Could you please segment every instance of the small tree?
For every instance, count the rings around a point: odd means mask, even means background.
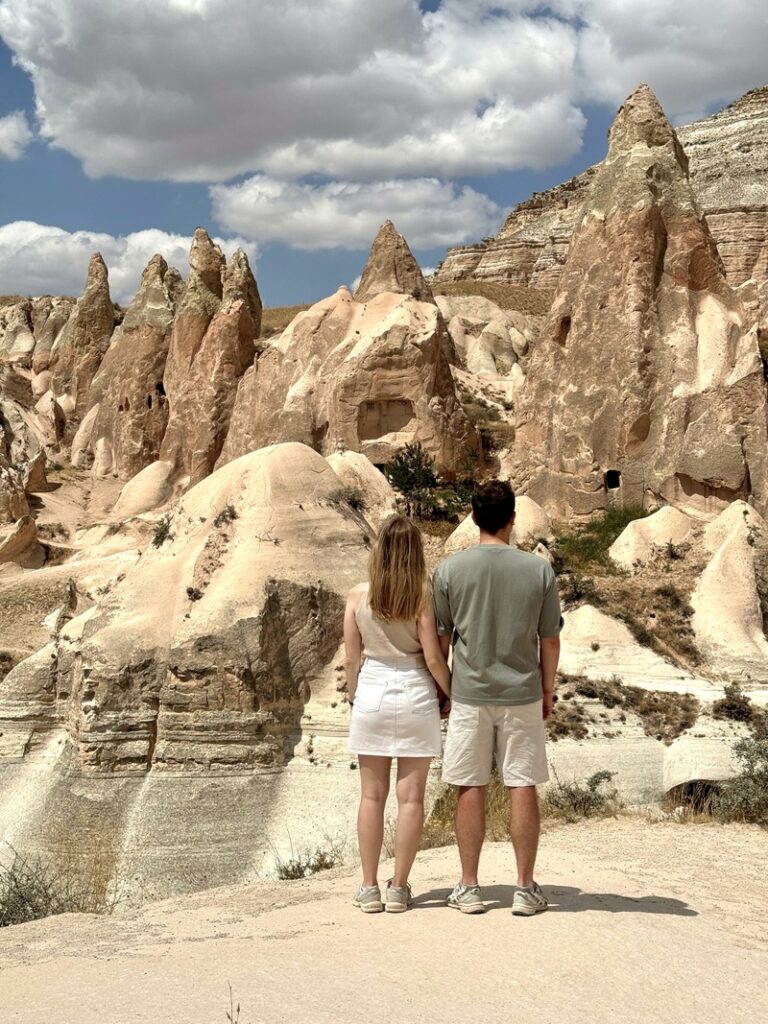
[[[439,482],[434,460],[423,448],[420,442],[407,444],[385,467],[385,474],[391,484],[404,495],[407,515],[421,517],[426,506],[430,504],[431,493],[437,488]]]

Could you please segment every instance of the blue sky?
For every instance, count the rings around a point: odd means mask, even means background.
[[[375,13],[362,7],[362,28],[347,24],[341,34],[359,32],[334,53],[338,21],[322,52],[322,22],[307,29],[305,46],[285,11],[265,0],[262,24],[238,63],[238,35],[220,41],[232,60],[201,84],[189,81],[188,66],[219,46],[223,13],[239,5],[252,14],[258,5],[240,0],[200,0],[193,15],[193,0],[137,0],[126,8],[138,14],[99,65],[93,35],[115,36],[110,14],[123,0],[82,12],[96,0],[47,0],[47,20],[27,18],[43,0],[1,0],[0,118],[24,112],[34,137],[14,159],[3,159],[0,130],[0,292],[56,290],[84,277],[87,249],[97,244],[115,255],[114,289],[123,301],[135,286],[151,238],[125,245],[122,238],[151,230],[176,253],[198,224],[223,239],[236,238],[249,248],[266,305],[314,301],[357,277],[376,224],[391,215],[424,266],[435,266],[449,245],[475,240],[497,229],[510,206],[571,176],[604,156],[608,126],[620,101],[641,80],[649,81],[676,122],[713,110],[761,81],[768,32],[762,3],[736,0],[747,31],[712,65],[711,42],[722,35],[722,12],[716,4],[706,32],[700,28],[708,3],[680,3],[671,23],[649,3],[623,3],[628,21],[616,18],[616,6],[591,0],[544,5],[476,0],[431,0],[379,0]],[[165,43],[157,49],[148,19],[162,16],[170,30],[177,22],[179,65],[167,60]],[[53,248],[17,222],[62,229]],[[317,0],[299,29],[324,5],[338,16],[352,0]],[[380,42],[356,63],[348,55],[367,46],[366,32]],[[253,52],[269,34],[260,78]],[[282,59],[269,66],[270,50],[282,48]],[[28,71],[14,65],[14,53],[25,60]]]

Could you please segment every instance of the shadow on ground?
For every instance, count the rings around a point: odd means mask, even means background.
[[[613,913],[638,913],[665,914],[681,916],[698,916],[698,912],[683,901],[669,897],[654,895],[631,897],[613,893],[601,893],[585,892],[574,886],[542,886],[543,891],[549,903],[549,912],[582,912],[591,911]],[[488,910],[511,909],[515,887],[508,885],[494,885],[482,887],[483,898]],[[413,904],[415,909],[443,908],[451,889],[433,889],[416,897]]]

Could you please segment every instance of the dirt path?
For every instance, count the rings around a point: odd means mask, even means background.
[[[447,848],[422,854],[414,876],[418,907],[405,916],[360,914],[348,902],[356,872],[342,868],[303,882],[269,883],[210,891],[153,905],[142,912],[108,919],[69,916],[0,931],[0,1005],[3,1024],[225,1024],[229,981],[242,1008],[239,1024],[393,1024],[524,1021],[551,1024],[752,1022],[761,1019],[768,1003],[768,834],[753,828],[660,824],[631,818],[556,829],[544,837],[539,873],[553,906],[549,913],[528,921],[511,916],[510,851],[502,843],[487,847],[482,876],[491,911],[481,918],[463,917],[441,903],[456,874],[456,852]]]

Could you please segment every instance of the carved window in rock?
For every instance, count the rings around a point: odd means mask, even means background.
[[[616,469],[607,469],[604,474],[604,482],[606,490],[618,490],[621,486],[621,472]]]
[[[385,399],[383,400],[369,400],[361,403],[358,408],[358,436],[360,441],[374,440],[388,434],[400,432],[405,429],[415,416],[412,402],[404,399]]]
[[[558,330],[557,341],[560,346],[564,347],[567,341],[571,328],[571,316],[566,316],[561,319]]]

